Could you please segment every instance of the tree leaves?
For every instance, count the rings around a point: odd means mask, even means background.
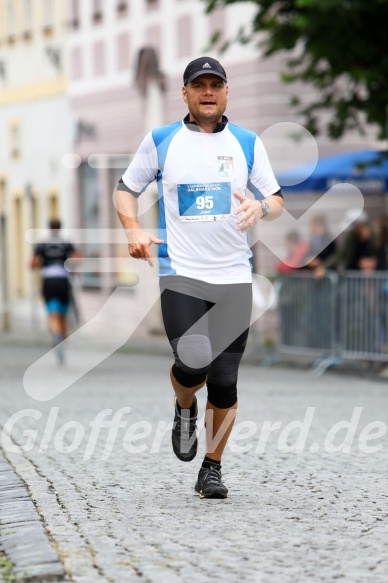
[[[316,88],[316,97],[312,103],[305,104],[293,102],[304,116],[308,126],[318,133],[322,124],[318,124],[318,113],[323,110],[330,114],[323,126],[327,134],[334,138],[339,138],[348,130],[358,128],[362,133],[365,122],[377,125],[380,139],[388,139],[388,44],[386,26],[388,19],[388,0],[203,0],[208,12],[225,5],[250,2],[258,7],[250,28],[247,32],[247,27],[233,39],[226,39],[224,50],[234,42],[257,42],[267,57],[285,51],[289,53],[286,71],[282,72],[282,79],[289,84],[299,80]]]

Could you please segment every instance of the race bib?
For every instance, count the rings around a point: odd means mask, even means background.
[[[230,216],[231,204],[231,183],[227,182],[219,182],[217,183],[193,184],[178,184],[178,196],[180,220],[183,222],[192,222],[211,221],[228,220]]]

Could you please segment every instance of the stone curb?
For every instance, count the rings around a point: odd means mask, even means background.
[[[13,564],[12,571],[13,581],[22,581],[26,583],[40,583],[59,582],[64,583],[66,580],[63,566],[51,545],[40,517],[30,497],[26,487],[12,467],[0,452],[0,552],[4,554],[9,562]]]

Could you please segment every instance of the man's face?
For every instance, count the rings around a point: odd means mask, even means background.
[[[216,122],[220,119],[226,108],[228,95],[228,87],[220,77],[212,74],[204,74],[195,79],[182,88],[183,99],[187,103],[189,111],[194,121],[201,123],[212,123]]]

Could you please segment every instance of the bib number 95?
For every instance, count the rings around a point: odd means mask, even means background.
[[[198,196],[196,199],[196,205],[198,210],[208,209],[212,209],[214,207],[214,203],[213,196],[208,195],[206,196]]]

